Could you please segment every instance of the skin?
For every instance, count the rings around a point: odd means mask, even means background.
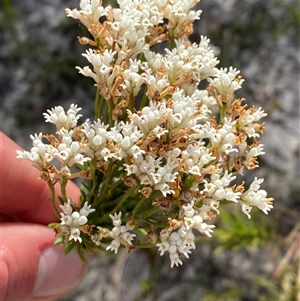
[[[32,292],[36,280],[40,257],[44,249],[52,245],[55,238],[53,231],[46,226],[48,223],[57,221],[58,219],[53,212],[50,203],[50,193],[47,184],[42,180],[38,180],[39,176],[39,171],[35,169],[29,161],[20,159],[16,159],[16,149],[22,149],[4,134],[0,132],[0,261],[0,301],[25,300],[53,300],[60,296],[52,296],[40,298],[36,298],[32,297]],[[71,183],[67,186],[68,196],[75,201],[79,202],[79,190],[75,184]],[[70,289],[77,285],[80,280],[74,283]]]

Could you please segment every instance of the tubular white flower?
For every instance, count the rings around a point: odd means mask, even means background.
[[[73,211],[73,209],[71,205],[71,201],[69,198],[66,204],[65,202],[63,205],[59,205],[59,206],[62,210],[64,214],[69,215],[71,215]]]
[[[184,244],[192,248],[193,249],[195,249],[196,248],[195,243],[195,235],[191,232],[193,231],[188,231],[184,237],[183,237],[184,239],[183,244]]]
[[[84,152],[88,157],[92,159],[96,158],[98,160],[102,160],[106,161],[113,156],[113,150],[107,148],[106,143],[109,139],[108,135],[109,135],[107,130],[108,126],[103,123],[99,119],[92,124],[88,120],[84,123],[82,131],[85,135],[87,140],[84,146]]]
[[[82,216],[86,216],[86,217],[91,213],[95,211],[96,209],[90,207],[92,207],[91,203],[89,206],[88,203],[87,201],[86,201],[81,209],[80,208],[79,214]]]
[[[134,237],[137,235],[127,232],[127,231],[123,233],[120,236],[122,239],[130,245],[132,245],[132,240],[134,240]]]
[[[106,250],[110,250],[114,252],[116,255],[117,253],[121,243],[120,242],[119,237],[116,237],[118,238],[114,238],[111,242],[110,244],[106,249]]]
[[[176,253],[170,253],[169,257],[171,262],[171,268],[175,267],[174,266],[174,265],[179,266],[177,265],[182,265],[183,263],[179,257],[178,253],[174,252]]]
[[[71,167],[77,164],[82,165],[86,162],[91,160],[82,154],[84,148],[82,144],[76,141],[73,141],[73,130],[68,131],[67,129],[63,127],[57,132],[60,137],[61,142],[55,147],[57,148],[52,147],[48,149],[48,153],[54,158],[58,160],[61,165],[61,173],[63,170],[71,174]]]
[[[161,243],[157,243],[156,246],[157,246],[160,253],[160,257],[161,256],[166,252],[168,251],[169,247],[169,243],[166,241],[162,241]]]
[[[186,258],[189,258],[189,255],[187,255],[191,253],[191,247],[183,244],[182,244],[178,246],[178,250],[179,254],[183,254]]]
[[[120,221],[122,216],[122,212],[120,211],[117,213],[111,214],[109,215],[113,222],[115,221],[118,222]]]
[[[61,221],[61,225],[71,226],[70,225],[72,224],[73,220],[71,216],[70,215],[66,215],[62,213],[60,213],[61,217],[60,219]]]
[[[257,131],[256,126],[258,122],[262,118],[268,115],[260,108],[256,109],[257,108],[251,108],[249,109],[244,111],[239,117],[238,122],[240,130],[244,130],[248,136],[249,137],[259,137],[260,135]]]
[[[184,220],[184,225],[187,231],[188,230],[189,230],[194,227],[195,223],[194,219],[191,217],[185,217]]]
[[[240,89],[242,84],[244,81],[243,79],[237,80],[236,79],[237,75],[241,72],[240,71],[232,67],[228,68],[230,69],[225,68],[221,68],[216,72],[215,77],[214,79],[208,78],[208,80],[212,86],[216,88],[220,95],[227,95],[232,96],[236,90]]]
[[[241,196],[241,201],[239,202],[243,205],[254,206],[258,208],[264,212],[266,215],[273,207],[272,203],[273,199],[274,198],[267,198],[267,192],[264,190],[258,189],[260,188],[260,184],[265,180],[263,179],[257,179],[256,176],[254,180],[251,184],[248,190],[244,192]],[[249,207],[243,207],[247,209]]]
[[[80,6],[81,10],[74,9],[72,10],[68,8],[65,9],[67,16],[75,19],[79,19],[82,24],[83,24],[89,29],[92,24],[98,24],[101,16],[106,16],[112,7],[108,6],[105,9],[102,5],[102,0],[81,0],[80,2]]]
[[[203,219],[200,215],[202,210],[194,208],[194,202],[192,201],[191,203],[182,206],[183,214],[184,217],[182,226],[176,231],[171,232],[165,229],[160,232],[160,242],[155,245],[159,248],[160,254],[161,255],[168,251],[171,261],[171,268],[178,263],[179,254],[183,254],[184,256],[188,258],[190,253],[191,253],[191,249],[195,249],[195,236],[192,231],[194,229],[210,237],[214,227],[215,229],[215,225],[209,225],[203,221]]]
[[[80,243],[82,243],[82,238],[80,236],[80,231],[79,229],[74,227],[70,227],[70,233],[69,240],[74,240],[75,242],[78,241]]]
[[[56,125],[57,130],[59,130],[63,128],[67,130],[73,129],[77,124],[78,119],[83,115],[79,114],[76,114],[82,109],[76,105],[72,104],[66,113],[62,106],[57,106],[51,109],[52,110],[47,110],[48,113],[43,113],[46,122],[48,122],[52,123]]]
[[[116,51],[114,51],[106,49],[102,54],[96,53],[91,49],[89,49],[82,55],[91,63],[93,67],[93,71],[88,67],[87,66],[82,69],[83,68],[77,67],[76,67],[80,72],[81,73],[86,76],[91,77],[95,80],[96,83],[101,82],[105,82],[107,87],[109,87],[112,83],[115,77],[115,74],[112,78],[111,76],[113,73],[113,69],[112,65]]]
[[[60,217],[61,222],[60,224],[63,228],[65,230],[60,233],[61,236],[66,236],[69,240],[69,241],[73,240],[76,242],[82,243],[81,233],[82,227],[88,223],[88,219],[87,216],[91,213],[95,211],[95,209],[90,207],[92,206],[87,204],[89,202],[85,202],[82,208],[78,211],[74,211],[73,207],[71,203],[71,202],[70,198],[67,202],[62,205],[59,205],[63,212],[60,213],[61,219]]]
[[[30,135],[30,137],[33,142],[33,146],[30,151],[22,151],[18,150],[16,151],[17,155],[17,158],[19,158],[31,161],[36,168],[41,171],[46,171],[48,168],[49,163],[54,159],[52,152],[56,149],[52,146],[48,144],[44,144],[42,141],[42,133],[38,133],[40,134]]]
[[[162,6],[164,17],[168,19],[169,21],[168,27],[171,32],[176,38],[180,37],[185,34],[186,29],[184,27],[191,25],[194,21],[200,18],[201,10],[195,11],[190,11],[192,7],[193,7],[201,0],[186,0],[182,1],[171,1],[167,2],[167,5]]]
[[[101,228],[101,232],[105,231],[106,234],[105,237],[109,237],[113,239],[110,244],[106,249],[106,250],[110,250],[115,252],[116,254],[121,244],[125,246],[125,247],[132,246],[132,241],[136,235],[136,234],[128,232],[129,231],[134,229],[134,223],[128,223],[127,221],[126,225],[122,225],[122,219],[121,221],[122,214],[121,210],[117,213],[111,214],[109,215],[112,221],[114,226],[110,232],[106,229]]]
[[[215,228],[215,225],[209,225],[205,223],[200,223],[202,224],[198,224],[198,227],[197,225],[196,229],[203,234],[207,235],[208,237],[212,237],[211,233],[213,233],[213,230],[211,229]]]

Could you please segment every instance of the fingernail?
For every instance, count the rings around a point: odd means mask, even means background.
[[[76,287],[80,282],[84,275],[88,265],[80,259],[76,250],[72,250],[69,254],[65,255],[63,246],[53,246],[46,248],[42,253],[40,258],[37,276],[33,292],[33,297],[59,296],[67,293]]]

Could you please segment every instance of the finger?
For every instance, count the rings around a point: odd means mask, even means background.
[[[76,250],[65,256],[62,250],[63,246],[53,246],[54,233],[45,226],[32,224],[12,223],[5,223],[0,225],[1,236],[1,256],[0,301],[13,301],[17,300],[32,301],[42,301],[54,300],[64,295],[77,286],[86,272],[87,264],[80,260]]]
[[[42,180],[38,180],[40,173],[37,169],[35,169],[29,161],[16,158],[16,150],[21,148],[4,134],[0,132],[0,189],[0,212],[2,216],[9,217],[15,220],[27,222],[44,223],[49,223],[57,220],[50,202],[51,194],[46,182]],[[80,193],[78,187],[72,182],[70,180],[67,186],[68,197],[72,199],[73,201],[78,202]],[[8,221],[7,217],[2,220]]]

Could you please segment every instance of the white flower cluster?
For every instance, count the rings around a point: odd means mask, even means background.
[[[162,100],[158,105],[153,103],[143,108],[141,114],[128,112],[131,121],[127,123],[121,122],[110,129],[99,120],[92,125],[88,120],[81,127],[81,131],[75,128],[68,130],[64,128],[63,119],[67,125],[71,124],[76,125],[77,117],[71,109],[66,113],[60,106],[48,111],[47,121],[54,123],[58,129],[58,139],[53,136],[49,138],[50,144],[42,143],[43,134],[32,136],[33,146],[30,152],[26,151],[18,151],[18,157],[32,161],[39,170],[52,172],[56,173],[54,179],[67,175],[71,178],[75,177],[70,168],[77,163],[81,165],[94,159],[103,163],[110,159],[119,160],[130,159],[131,163],[124,165],[128,177],[133,175],[139,180],[139,184],[161,191],[164,196],[175,192],[170,186],[175,183],[179,174],[183,172],[200,176],[206,173],[212,173],[206,165],[213,162],[222,162],[213,155],[212,149],[219,154],[228,154],[232,152],[238,152],[235,132],[236,121],[231,122],[225,118],[223,126],[216,129],[208,122],[202,125],[197,122],[208,117],[195,112],[197,102],[192,102],[189,97],[184,97],[181,92],[175,92],[173,96],[173,107],[167,106],[166,102]],[[223,199],[230,201],[237,202],[241,193],[232,191],[229,185],[236,177],[228,175],[227,171],[221,176],[224,171],[220,169],[214,169],[210,179],[204,179],[206,196],[218,201]],[[158,148],[161,144],[154,144],[154,141],[168,136],[172,138],[171,142],[172,148],[163,152]],[[248,160],[262,154],[262,144],[256,147],[251,148],[243,160]],[[177,134],[181,132],[186,135],[184,128],[188,128],[194,133],[187,143],[185,136],[181,137]],[[204,145],[199,138],[209,138],[211,144],[210,148]],[[57,170],[50,164],[55,158],[60,164],[61,168]],[[147,150],[148,144],[152,142],[153,148]],[[139,141],[145,142],[138,146]]]
[[[82,67],[76,67],[82,75],[93,78],[102,95],[107,99],[118,96],[126,97],[137,95],[142,85],[146,83],[149,87],[147,94],[151,99],[155,93],[160,93],[171,85],[186,89],[186,93],[190,94],[197,89],[198,82],[203,79],[216,73],[214,69],[218,62],[209,46],[209,39],[201,36],[201,42],[187,47],[185,38],[192,32],[192,23],[199,18],[201,11],[189,11],[200,0],[186,1],[136,1],[130,0],[118,1],[119,8],[113,8],[109,5],[104,8],[101,0],[85,1],[80,2],[81,11],[66,9],[67,16],[80,20],[88,29],[104,50],[98,53],[89,48],[84,55],[92,65],[92,69],[88,66]],[[167,51],[165,57],[153,51],[148,47],[169,38],[170,35],[175,40],[176,46],[172,51]],[[140,53],[144,54],[146,60],[135,59]],[[100,22],[99,17],[105,17],[106,21]],[[168,20],[167,24],[163,23],[166,18]]]
[[[74,211],[69,199],[68,202],[63,205],[59,205],[62,210],[60,221],[61,220],[60,226],[57,227],[56,230],[59,236],[63,236],[70,241],[72,240],[77,241],[81,243],[82,241],[81,235],[81,231],[85,233],[89,233],[89,226],[87,225],[88,219],[89,214],[95,211],[86,201],[82,208],[78,211]]]
[[[136,235],[132,233],[128,232],[134,229],[136,225],[130,221],[125,224],[127,225],[122,225],[121,217],[123,216],[121,211],[117,214],[116,212],[114,215],[110,214],[109,216],[111,219],[114,227],[111,230],[97,226],[97,233],[91,236],[91,239],[98,247],[101,243],[102,238],[106,238],[108,237],[112,239],[109,246],[107,246],[106,250],[110,250],[115,252],[115,254],[117,253],[119,248],[121,244],[126,247],[129,252],[132,247],[132,241]]]
[[[58,131],[62,129],[63,128],[68,131],[72,129],[76,126],[79,119],[79,118],[83,116],[81,114],[77,114],[81,109],[76,105],[72,104],[66,113],[63,108],[60,106],[55,107],[43,114],[45,118],[45,122],[49,122],[55,124]]]
[[[33,146],[30,151],[17,151],[17,158],[23,158],[31,161],[38,170],[57,174],[58,178],[63,175],[71,176],[71,168],[77,164],[82,165],[91,159],[83,155],[83,144],[75,140],[76,133],[74,130],[81,115],[77,115],[77,112],[82,109],[76,107],[78,106],[72,104],[70,108],[66,113],[61,106],[56,107],[44,114],[46,121],[55,124],[57,131],[57,137],[50,135],[44,135],[41,133],[30,136],[33,142]],[[56,163],[57,163],[61,166],[58,172],[55,167]],[[42,142],[44,137],[50,143]]]
[[[238,204],[238,200],[241,194],[241,192],[236,192],[229,186],[234,179],[236,179],[236,176],[233,176],[226,171],[225,172],[222,176],[218,173],[222,171],[220,170],[215,173],[211,175],[210,181],[204,180],[205,183],[204,188],[205,193],[206,191],[206,196],[205,200],[208,199],[219,202],[219,201],[224,200],[231,201]]]
[[[257,179],[256,176],[254,180],[251,184],[248,190],[242,194],[240,202],[242,205],[242,209],[245,214],[250,218],[251,217],[249,213],[251,210],[253,205],[261,210],[266,214],[273,208],[272,201],[274,200],[271,198],[267,198],[267,192],[264,190],[258,188],[260,188],[260,184],[263,183],[264,179]]]
[[[216,72],[215,77],[214,79],[208,78],[208,81],[216,88],[218,92],[221,96],[223,95],[227,96],[228,95],[233,95],[235,91],[241,88],[241,84],[245,81],[243,79],[239,80],[236,80],[237,77],[240,72],[240,71],[230,67],[229,70],[226,68],[221,68]]]
[[[133,48],[140,44],[140,47],[145,44],[145,38],[149,36],[157,38],[160,31],[154,33],[155,27],[163,23],[163,18],[168,19],[168,29],[174,38],[180,38],[185,37],[192,33],[192,25],[195,20],[199,19],[201,11],[191,11],[191,8],[195,6],[200,0],[168,1],[150,0],[117,0],[119,8],[113,8],[109,5],[105,7],[102,6],[102,0],[80,0],[80,10],[66,8],[67,16],[75,19],[79,19],[81,23],[85,25],[96,40],[100,38],[103,39],[103,43],[110,45],[115,42],[121,47],[123,51],[127,48]],[[106,21],[101,24],[100,17],[105,17]]]
[[[199,44],[186,45],[186,41],[182,40],[176,40],[176,47],[171,50],[166,49],[166,54],[156,53],[147,49],[144,50],[144,54],[146,61],[143,65],[146,74],[145,77],[145,81],[149,87],[149,93],[148,95],[151,99],[156,91],[160,93],[169,86],[175,86],[184,90],[186,94],[191,95],[195,92],[200,81],[207,78],[207,77],[215,75],[216,71],[215,67],[219,62],[215,57],[213,52],[209,45],[210,40],[207,38],[202,36]]]
[[[172,225],[169,229],[165,229],[160,232],[160,238],[161,242],[156,244],[159,247],[160,255],[162,255],[166,252],[169,252],[169,256],[171,263],[171,267],[176,266],[183,263],[182,262],[179,255],[183,255],[189,259],[189,253],[191,253],[191,249],[195,249],[195,236],[192,230],[194,229],[210,237],[213,231],[214,225],[209,225],[203,221],[208,218],[207,217],[204,210],[199,209],[194,206],[194,202],[193,201],[188,204],[182,206],[182,224],[177,231],[173,231]]]
[[[80,9],[66,9],[67,16],[78,19],[87,27],[93,38],[81,37],[78,41],[91,47],[83,55],[92,66],[77,67],[82,75],[93,78],[98,93],[96,100],[96,121],[87,120],[78,125],[80,107],[72,104],[66,112],[60,105],[44,113],[45,120],[56,125],[56,135],[32,134],[33,148],[29,151],[17,151],[18,157],[29,160],[41,171],[41,177],[51,186],[58,182],[64,186],[67,180],[79,177],[89,182],[82,191],[86,201],[79,211],[74,210],[64,194],[60,224],[56,230],[68,240],[86,244],[92,248],[99,248],[104,244],[109,244],[106,249],[116,253],[121,245],[130,250],[134,247],[132,241],[136,235],[129,232],[137,227],[159,231],[159,242],[154,240],[161,254],[169,253],[172,267],[182,263],[180,255],[187,257],[195,245],[193,229],[210,237],[214,227],[213,220],[219,213],[220,202],[227,201],[238,204],[248,217],[253,206],[268,214],[272,207],[272,198],[268,198],[265,190],[259,189],[263,179],[255,179],[247,190],[243,184],[233,184],[237,174],[242,174],[244,169],[253,169],[258,167],[257,157],[264,154],[263,145],[257,140],[264,129],[264,124],[259,122],[267,114],[260,108],[247,108],[243,99],[235,99],[235,91],[241,88],[243,81],[239,70],[232,68],[217,68],[218,61],[211,48],[209,39],[202,36],[199,43],[190,43],[187,37],[191,34],[194,20],[199,18],[201,11],[190,10],[199,0],[117,0],[119,7],[102,6],[102,0],[80,0]],[[157,53],[154,46],[163,41],[168,41],[169,48],[162,53]],[[170,227],[155,229],[156,225],[165,225],[168,211]],[[94,219],[88,220],[87,216],[96,209],[99,215]],[[126,214],[127,225],[122,224],[122,212]],[[88,241],[82,241],[81,231],[88,235]],[[206,85],[206,89],[199,90],[199,83]],[[112,221],[112,229],[106,228]]]

